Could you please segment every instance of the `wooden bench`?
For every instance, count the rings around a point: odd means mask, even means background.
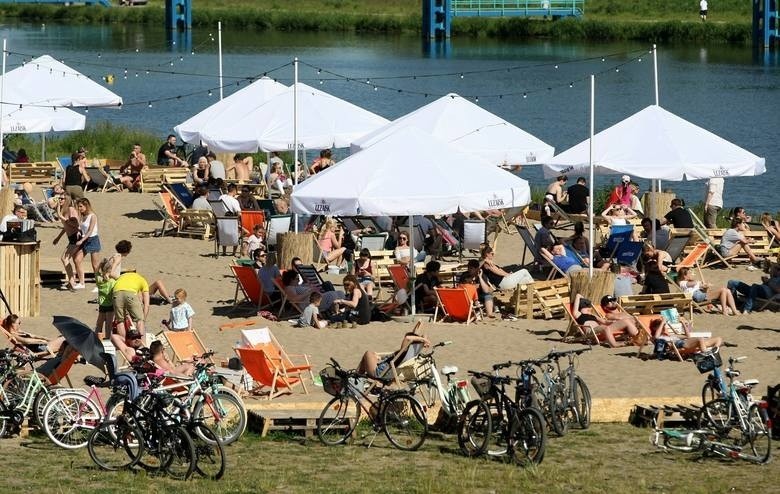
[[[11,183],[23,183],[27,182],[33,184],[46,187],[51,186],[58,182],[57,174],[60,169],[59,165],[55,162],[35,162],[33,163],[10,163],[8,166],[8,178]]]
[[[631,314],[654,314],[668,308],[677,308],[680,313],[689,313],[689,319],[692,320],[693,316],[693,308],[691,295],[682,293],[669,293],[665,294],[645,294],[621,296],[619,300],[619,305],[627,312]]]
[[[150,167],[141,171],[141,192],[159,192],[163,183],[165,183],[166,175],[170,176],[171,178],[178,177],[183,173],[185,178],[187,170],[181,167]]]
[[[570,303],[570,287],[567,277],[548,281],[537,281],[531,284],[519,285],[514,290],[510,303],[515,315],[529,319],[536,317],[542,317],[546,319],[565,316],[565,305]]]
[[[187,184],[187,178],[189,173],[187,169],[183,168],[174,168],[167,171],[163,173],[162,183],[167,184]]]
[[[772,254],[770,247],[770,239],[767,231],[759,227],[759,229],[742,232],[746,239],[750,242],[749,246],[752,252],[757,256],[768,256]],[[706,229],[707,234],[715,244],[720,244],[726,229]],[[687,254],[695,248],[695,243],[705,240],[696,231],[692,231],[692,242],[687,245],[684,252]],[[736,256],[727,258],[731,262],[750,262],[749,257],[741,250]]]

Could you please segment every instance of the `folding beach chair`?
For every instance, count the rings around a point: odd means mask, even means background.
[[[226,216],[228,214],[228,210],[226,205],[223,201],[219,199],[215,200],[209,199],[208,202],[215,216],[218,218]]]
[[[717,264],[722,262],[727,268],[731,268],[731,266],[726,259],[719,251],[719,244],[714,241],[709,235],[705,226],[701,219],[696,215],[692,209],[687,208],[694,226],[694,230],[703,242],[707,243],[709,250],[713,252],[718,259],[718,261],[711,262],[703,265],[702,267],[707,267],[711,265]]]
[[[220,248],[231,247],[236,247],[240,246],[241,233],[239,223],[239,216],[225,216],[221,217],[217,216],[216,221],[215,250],[215,257],[218,257]]]
[[[440,322],[447,320],[459,322],[465,322],[467,326],[471,322],[477,320],[477,315],[475,311],[473,299],[465,288],[447,288],[437,287],[433,289],[436,292],[438,303],[434,313],[434,323],[438,320],[439,311],[441,308],[442,314]]]
[[[682,232],[676,231],[671,234],[665,251],[669,254],[673,262],[680,258],[683,252],[685,247],[689,244],[691,236],[689,231]]]
[[[308,393],[299,371],[288,370],[278,365],[268,356],[264,350],[248,348],[236,348],[235,351],[239,357],[245,370],[252,379],[255,386],[250,392],[255,393],[263,392],[267,388],[267,397],[268,401],[281,395],[291,393],[294,386],[301,384],[306,394]]]
[[[278,311],[277,317],[281,317],[284,312],[285,307],[290,306],[295,310],[297,314],[302,314],[305,306],[300,305],[304,302],[295,302],[289,299],[287,296],[284,285],[282,283],[281,278],[276,278],[273,282],[280,294],[281,299],[279,313]]]
[[[573,315],[573,309],[572,304],[564,304],[564,308],[569,324],[566,332],[563,337],[563,341],[574,343],[583,343],[591,345],[598,345],[602,343],[594,329],[592,327],[585,325],[581,325],[578,323]]]
[[[249,236],[253,234],[254,228],[257,224],[265,225],[265,211],[251,211],[247,210],[240,213],[240,217],[241,227],[244,235]]]
[[[90,182],[95,185],[97,191],[103,193],[109,190],[121,191],[122,189],[121,184],[116,184],[111,176],[110,176],[100,167],[86,167],[85,169],[90,178]]]
[[[170,223],[172,229],[176,229],[180,228],[181,222],[181,216],[169,192],[162,191],[158,193],[161,204],[155,204],[162,218],[162,224],[160,232],[160,236],[164,236],[167,230],[167,227]]]
[[[277,243],[277,235],[281,233],[285,233],[290,231],[292,220],[292,215],[286,214],[288,215],[281,215],[271,216],[268,223],[266,235],[266,239],[269,250],[275,250]]]
[[[541,268],[545,261],[536,244],[533,235],[527,227],[522,225],[515,225],[516,228],[524,244],[524,248],[521,263],[522,265],[526,265],[525,260],[526,252],[530,252],[533,257],[533,264]]]
[[[185,183],[165,183],[164,188],[168,190],[173,198],[185,209],[192,207],[194,199],[192,193]]]
[[[365,248],[372,252],[384,250],[388,237],[388,233],[382,233],[378,234],[367,234],[360,236],[360,245],[361,249]]]
[[[62,169],[63,173],[67,170],[68,167],[72,165],[72,160],[71,156],[58,156],[56,159]]]
[[[486,222],[483,220],[464,220],[464,232],[461,244],[460,257],[462,258],[463,250],[480,250],[483,245],[486,241]]]
[[[270,299],[263,289],[262,283],[258,279],[253,267],[231,264],[229,267],[233,273],[237,283],[236,290],[234,297],[234,308],[247,301],[250,304],[253,310],[259,310],[273,305]],[[244,299],[239,301],[238,296],[239,289],[243,293]]]
[[[314,290],[321,292],[324,290],[323,285],[324,281],[314,265],[300,265],[295,268],[296,270],[301,277],[304,284],[310,287]]]
[[[166,345],[171,351],[176,362],[190,361],[195,356],[200,356],[206,353],[207,349],[195,330],[189,331],[173,331],[165,330],[156,335],[168,345]]]

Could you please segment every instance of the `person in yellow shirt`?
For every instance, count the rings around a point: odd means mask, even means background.
[[[134,272],[128,272],[120,275],[115,284],[113,290],[113,299],[115,315],[118,322],[117,327],[117,333],[121,338],[125,338],[125,318],[129,316],[139,334],[143,335],[145,331],[144,322],[149,313],[150,299],[150,291],[148,282],[140,275]]]

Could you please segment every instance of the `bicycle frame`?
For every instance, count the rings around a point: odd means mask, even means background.
[[[429,407],[433,406],[436,400],[437,394],[442,406],[442,410],[450,417],[458,417],[462,411],[462,406],[460,411],[456,405],[459,400],[463,407],[469,400],[467,389],[468,383],[464,380],[454,380],[447,374],[447,385],[444,386],[433,355],[435,348],[451,344],[451,342],[447,341],[436,344],[429,353],[418,356],[418,358],[426,362],[420,365],[425,365],[427,369],[426,373],[410,385],[410,389],[413,390],[421,384],[427,383],[427,391],[422,393],[423,397],[423,402]]]
[[[3,403],[8,406],[7,412],[20,411],[23,416],[27,416],[30,412],[34,404],[36,396],[40,390],[48,394],[48,390],[37,372],[33,369],[29,380],[25,388],[25,392],[21,401],[13,408],[4,389],[2,391],[2,395]],[[15,369],[11,367],[4,378],[4,380],[8,378],[16,375]]]

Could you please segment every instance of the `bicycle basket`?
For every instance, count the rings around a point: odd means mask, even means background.
[[[321,379],[324,391],[333,396],[339,396],[343,394],[347,384],[345,379],[337,375],[336,369],[332,366],[328,366],[320,371],[319,375]]]
[[[707,353],[705,354],[696,354],[693,356],[694,362],[699,372],[703,374],[711,372],[713,370],[722,366],[722,360],[719,353]]]
[[[491,386],[491,380],[485,377],[479,377],[475,376],[471,378],[471,384],[475,389],[480,397],[482,397],[488,394],[490,390]]]

